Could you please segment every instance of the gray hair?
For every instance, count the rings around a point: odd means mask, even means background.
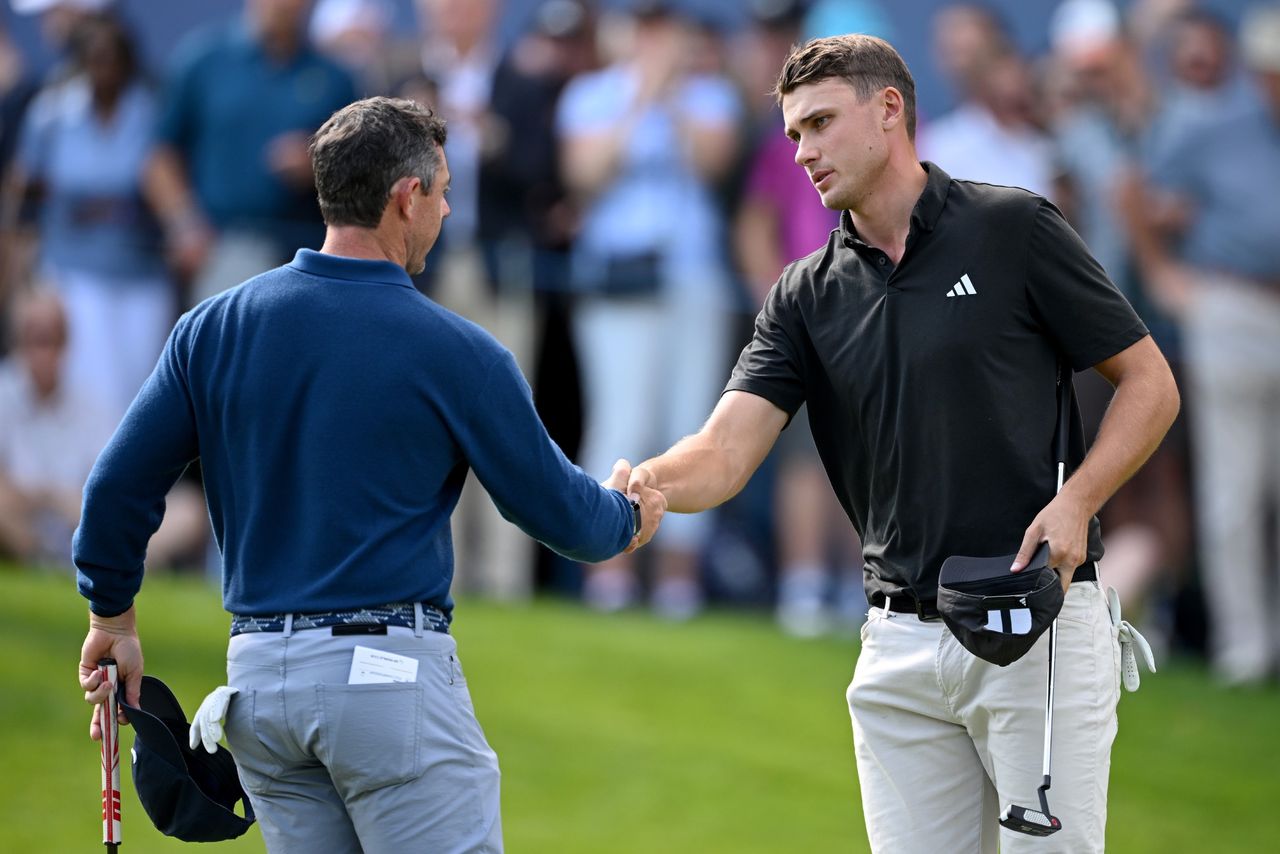
[[[442,159],[441,150],[446,140],[446,123],[429,109],[412,100],[372,97],[351,104],[335,112],[319,129],[311,140],[310,150],[318,200],[325,223],[331,226],[378,227],[395,183],[405,177],[419,177],[425,190],[430,190]]]

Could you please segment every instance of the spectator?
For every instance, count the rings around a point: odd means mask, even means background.
[[[24,121],[20,149],[6,189],[5,209],[11,212],[28,196],[36,197],[40,274],[62,294],[72,332],[67,355],[68,379],[80,387],[93,389],[114,421],[120,418],[154,365],[176,310],[176,299],[160,255],[160,233],[142,197],[141,181],[156,116],[156,103],[138,68],[133,40],[116,19],[104,15],[83,18],[75,33],[77,74],[65,81],[46,86],[33,103]]]
[[[305,26],[310,0],[246,0],[243,21],[193,35],[180,47],[166,90],[159,125],[159,143],[148,164],[147,193],[161,217],[172,259],[180,275],[193,278],[193,301],[202,300],[284,261],[296,246],[318,246],[323,230],[314,195],[307,144],[311,134],[332,112],[351,101],[356,93],[350,76],[335,63],[318,55],[307,43]]]
[[[1156,294],[1182,321],[1186,367],[1192,400],[1192,443],[1201,565],[1210,619],[1212,661],[1219,678],[1230,684],[1257,683],[1275,672],[1278,647],[1271,620],[1277,604],[1275,568],[1280,559],[1266,533],[1280,531],[1280,430],[1280,255],[1280,210],[1273,193],[1280,184],[1280,6],[1255,7],[1242,24],[1242,54],[1262,96],[1253,110],[1228,116],[1184,135],[1150,171],[1156,193],[1130,192],[1127,210],[1141,260]]]
[[[35,91],[35,87],[22,55],[3,27],[3,21],[0,21],[0,178],[4,175],[16,147],[18,126],[28,101]]]
[[[525,124],[517,146],[506,134],[509,118],[494,111],[496,97],[504,110],[520,110],[520,121],[538,120],[537,107],[550,110],[554,93],[518,74],[501,52],[496,26],[502,7],[500,0],[420,0],[418,7],[426,36],[421,57],[424,74],[438,85],[440,113],[450,127],[446,147],[452,178],[449,200],[453,212],[442,228],[440,257],[432,292],[440,303],[490,330],[512,353],[526,375],[532,375],[535,338],[528,235],[505,246],[513,231],[524,228],[528,220],[521,190],[510,186],[515,172],[524,186],[547,163],[539,148],[548,142],[536,125]],[[463,493],[454,521],[460,568],[457,586],[506,598],[521,598],[531,593],[534,543],[500,515],[472,474]],[[514,190],[516,195],[504,197],[503,190]]]
[[[71,536],[79,520],[81,490],[97,455],[105,443],[113,425],[91,399],[65,381],[63,367],[68,339],[68,323],[59,298],[51,291],[18,294],[14,302],[12,336],[15,354],[0,364],[0,556],[30,563],[68,564]]]
[[[579,0],[545,0],[535,10],[533,27],[515,42],[496,68],[479,174],[478,230],[490,295],[497,303],[506,302],[511,291],[532,288],[534,315],[532,325],[535,401],[552,437],[570,456],[576,456],[581,427],[578,405],[577,361],[570,328],[569,253],[577,216],[561,176],[555,127],[555,109],[562,90],[571,78],[598,68],[592,10]]]
[[[1131,273],[1128,241],[1114,203],[1116,189],[1126,171],[1140,160],[1145,136],[1156,106],[1153,89],[1145,73],[1136,46],[1125,37],[1119,13],[1109,0],[1066,0],[1058,6],[1051,21],[1050,34],[1057,71],[1065,76],[1070,95],[1066,111],[1051,118],[1060,176],[1054,197],[1112,280],[1133,302],[1136,289]]]
[[[972,3],[951,3],[940,8],[933,17],[931,34],[934,61],[945,79],[950,83],[958,101],[963,102],[973,97],[977,70],[990,55],[1010,50],[1012,46],[1005,22],[994,9],[984,5]]]
[[[774,448],[779,467],[773,505],[773,525],[778,541],[778,587],[776,617],[784,632],[803,637],[819,636],[833,626],[830,589],[834,568],[840,615],[850,622],[860,620],[865,609],[859,541],[828,483],[809,428],[806,409],[800,409]],[[750,289],[753,311],[758,311],[785,266],[823,246],[839,215],[823,206],[805,171],[794,162],[795,148],[783,131],[783,118],[766,86],[753,89],[771,108],[749,163],[747,180],[734,223],[735,257]],[[799,41],[803,4],[791,2],[785,10],[776,4],[759,4],[751,36],[760,49],[752,52],[757,63],[768,66],[774,79],[794,44]],[[835,567],[828,566],[831,553],[835,556]]]
[[[17,145],[19,127],[29,101],[36,90],[36,85],[17,46],[13,42],[0,19],[0,189],[5,186],[9,165]],[[30,240],[22,240],[16,230],[20,211],[5,211],[0,202],[0,357],[8,351],[8,296],[16,287],[17,282],[25,279],[32,265],[30,261]]]
[[[39,28],[41,37],[46,47],[53,55],[53,62],[42,81],[47,84],[56,84],[79,72],[74,41],[74,36],[80,24],[86,17],[103,14],[111,11],[115,5],[115,0],[11,0],[12,8],[17,15],[39,15]]]
[[[584,363],[585,426],[581,462],[588,473],[608,470],[614,447],[642,455],[672,442],[714,399],[727,346],[728,283],[721,247],[722,220],[712,190],[733,161],[739,106],[733,86],[724,77],[687,74],[690,23],[666,2],[641,2],[632,6],[622,54],[609,68],[573,80],[560,101],[558,122],[566,181],[583,206],[583,225],[575,246],[574,279],[582,294],[573,319],[578,352],[592,354]],[[660,614],[675,618],[689,617],[702,606],[697,564],[709,531],[707,517],[670,517],[655,544],[657,570],[652,602]],[[631,604],[637,592],[635,569],[628,557],[596,567],[586,580],[585,598],[594,607],[611,611]]]
[[[392,39],[396,13],[389,0],[318,0],[311,17],[309,29],[311,39],[321,53],[333,59],[349,71],[357,81],[360,93],[365,96],[392,93],[408,78],[418,71],[421,62],[416,41]]]
[[[1054,172],[1054,152],[1050,138],[1041,128],[1034,80],[1026,61],[1011,48],[1007,47],[983,56],[969,71],[968,98],[953,111],[922,128],[919,151],[921,159],[935,162],[949,173],[963,179],[1023,188],[1043,196],[1052,196]]]
[[[1152,127],[1160,106],[1156,89],[1137,43],[1129,36],[1117,8],[1108,0],[1065,0],[1050,20],[1051,58],[1067,89],[1066,108],[1052,119],[1059,170],[1055,198],[1111,278],[1141,316],[1177,374],[1180,360],[1174,327],[1151,299],[1144,271],[1137,266],[1118,203],[1118,192],[1127,174],[1147,157]],[[1159,608],[1178,581],[1189,552],[1186,441],[1182,420],[1177,422],[1143,469],[1119,489],[1100,516],[1106,527],[1106,552],[1099,564],[1108,585],[1114,586],[1130,614],[1150,603]],[[1087,434],[1093,436],[1112,397],[1112,388],[1087,372],[1076,379]],[[1169,623],[1161,614],[1148,623],[1153,644],[1160,646]],[[1194,394],[1188,393],[1188,412],[1195,409]]]
[[[1198,127],[1215,123],[1230,114],[1256,108],[1256,95],[1236,67],[1233,54],[1232,36],[1225,22],[1211,13],[1196,9],[1181,14],[1171,21],[1168,57],[1169,79],[1162,94],[1160,107],[1152,126],[1146,159],[1157,162],[1168,156],[1167,147],[1176,146],[1178,138]]]

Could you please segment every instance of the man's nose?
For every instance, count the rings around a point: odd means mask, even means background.
[[[802,139],[797,146],[795,156],[795,163],[801,166],[805,166],[810,163],[816,162],[817,156],[816,148]]]

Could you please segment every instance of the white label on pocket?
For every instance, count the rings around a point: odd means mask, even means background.
[[[419,662],[414,658],[363,646],[354,646],[348,684],[366,684],[408,682],[416,681]]]

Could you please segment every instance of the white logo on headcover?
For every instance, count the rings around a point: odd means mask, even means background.
[[[946,295],[948,298],[957,296],[976,295],[976,290],[967,274],[963,274],[960,279]]]
[[[989,631],[1005,634],[1025,635],[1030,633],[1032,623],[1030,610],[1025,608],[1016,608],[1005,610],[988,610],[987,624],[983,627]],[[1006,618],[1008,621],[1006,629]]]

